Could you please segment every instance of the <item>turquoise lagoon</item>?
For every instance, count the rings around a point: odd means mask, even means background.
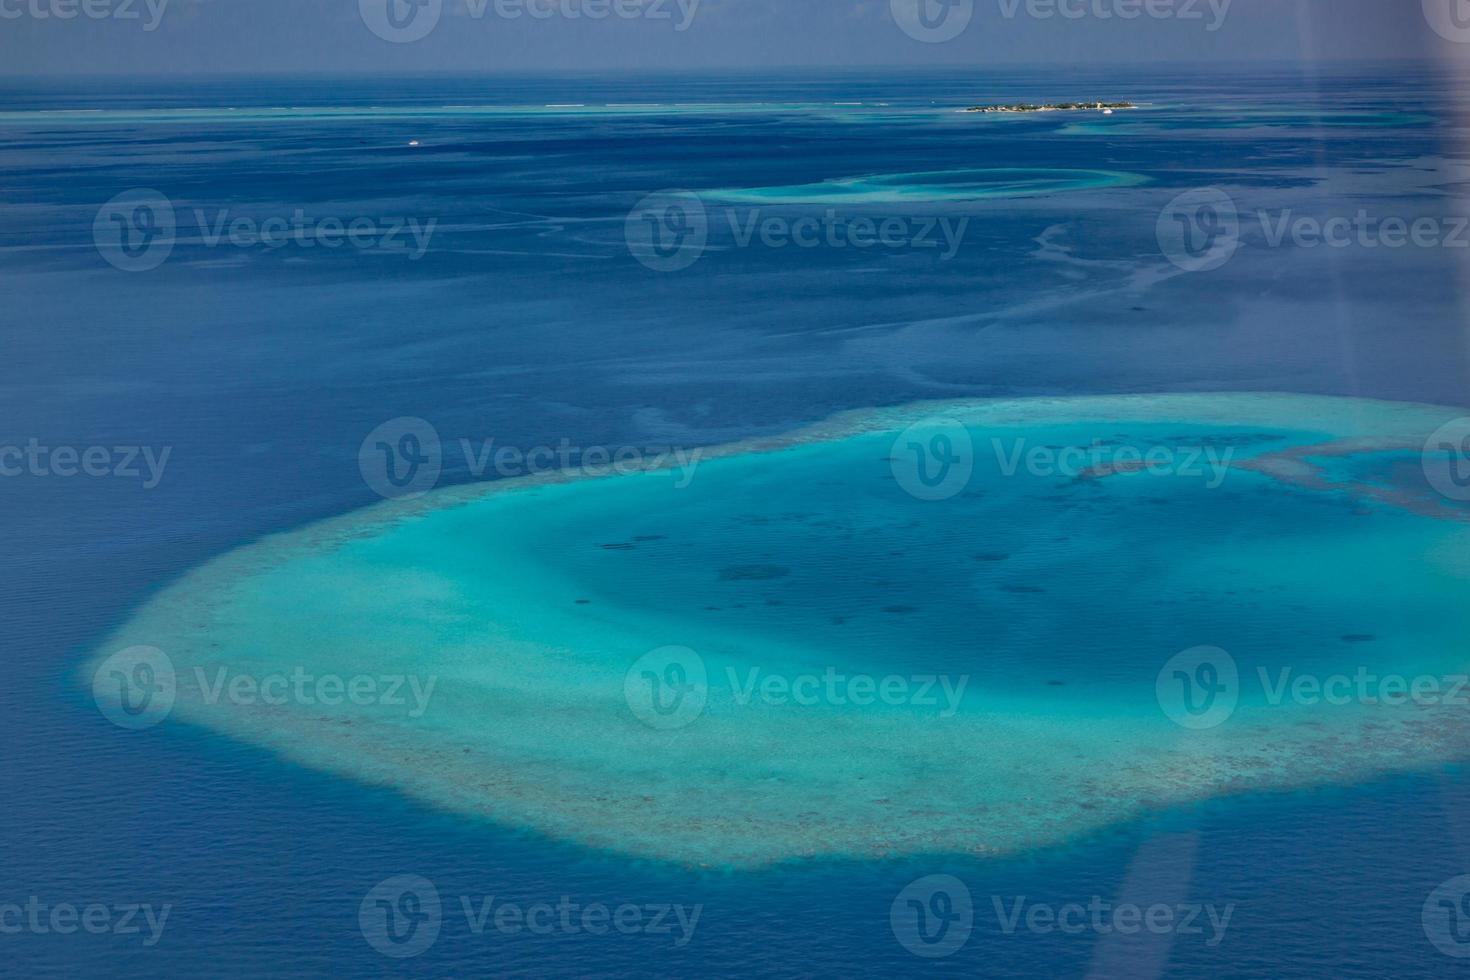
[[[1074,398],[922,405],[844,415],[790,435],[707,450],[696,468],[579,478],[570,474],[445,489],[333,519],[223,555],[159,592],[98,654],[144,644],[165,651],[178,676],[171,721],[207,727],[326,771],[399,789],[434,805],[610,852],[685,863],[748,867],[802,858],[1012,853],[1065,841],[1157,808],[1229,793],[1359,781],[1388,772],[1431,768],[1464,756],[1467,739],[1455,707],[1275,702],[1260,679],[1372,672],[1451,677],[1470,668],[1464,623],[1470,589],[1470,516],[1409,477],[1427,435],[1460,412],[1426,406],[1304,396],[1243,394]],[[409,675],[435,685],[422,714],[393,705],[247,704],[209,697],[221,669],[228,675]],[[1206,729],[1177,724],[1167,711],[1175,668],[1196,679],[1199,647],[1238,670],[1233,712]],[[950,683],[909,699],[748,697],[753,681],[839,676]],[[1157,450],[1178,465],[1149,472],[1052,472],[1016,462],[1019,451],[1126,447]],[[913,490],[907,453],[940,437],[973,471],[943,495]],[[670,682],[692,699],[672,717],[648,711],[655,684]]]
[[[710,192],[711,196],[728,201],[757,204],[860,204],[978,200],[1141,185],[1148,182],[1142,175],[1108,170],[1051,168],[1037,169],[999,167],[873,175],[797,185],[719,190]]]

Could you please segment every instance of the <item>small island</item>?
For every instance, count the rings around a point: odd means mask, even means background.
[[[1114,110],[1138,108],[1136,104],[1128,102],[1107,103],[1103,102],[1068,102],[1048,104],[1030,104],[1024,103],[1004,105],[989,105],[975,106],[962,110],[966,112],[995,113],[1024,113],[1058,111],[1084,111],[1088,110],[1110,112]]]

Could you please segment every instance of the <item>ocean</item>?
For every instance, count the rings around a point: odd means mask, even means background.
[[[370,766],[288,710],[231,728],[180,706],[156,725],[117,723],[90,670],[148,610],[192,587],[212,561],[419,491],[465,495],[556,469],[687,461],[718,446],[777,438],[834,416],[910,405],[1170,393],[1334,396],[1244,428],[1180,413],[1118,427],[1099,409],[1021,433],[1039,447],[1234,445],[1242,456],[1351,435],[1378,400],[1469,407],[1459,217],[1466,214],[1463,79],[1388,64],[1337,71],[984,71],[277,80],[5,82],[0,88],[0,248],[5,381],[0,485],[6,549],[3,816],[0,931],[17,976],[836,975],[1443,977],[1465,969],[1455,935],[1431,937],[1443,885],[1470,871],[1470,783],[1455,754],[1369,740],[1325,761],[1331,778],[1296,779],[1301,732],[1250,731],[1257,768],[1218,794],[1137,793],[1123,813],[1105,805],[1149,776],[1142,751],[1079,724],[1078,759],[1098,761],[1095,818],[1062,817],[1053,742],[986,742],[987,762],[1041,788],[989,817],[972,812],[995,782],[959,776],[977,740],[903,711],[862,714],[852,744],[926,766],[902,840],[877,847],[853,769],[836,769],[831,734],[855,719],[827,703],[801,730],[767,725],[702,745],[699,724],[634,743],[551,699],[518,698],[514,668],[488,680],[515,717],[454,698]],[[546,504],[496,531],[455,528],[387,557],[409,575],[353,590],[355,643],[392,645],[402,610],[450,609],[429,587],[441,570],[524,589],[498,621],[572,653],[525,685],[540,698],[571,670],[602,603],[669,625],[645,649],[697,643],[722,677],[731,635],[850,656],[852,670],[969,676],[974,691],[1091,718],[1102,702],[1178,736],[1151,702],[1155,672],[1186,646],[1226,646],[1243,664],[1329,672],[1372,662],[1451,675],[1468,657],[1452,620],[1467,576],[1425,527],[1448,527],[1387,498],[1420,469],[1399,447],[1318,461],[1384,493],[1370,501],[1294,491],[1263,504],[1258,471],[1151,492],[1076,487],[1074,474],[987,475],[945,502],[894,487],[894,441],[842,441],[841,459],[801,446],[774,469],[710,457],[668,509],[637,505],[636,476],[539,488]],[[234,667],[355,669],[353,649],[322,643],[335,565],[239,600],[230,629],[179,618],[178,632],[255,645]],[[418,783],[480,711],[512,753],[511,781],[430,792]],[[955,112],[976,103],[1099,99],[1139,109],[1004,117]],[[1190,922],[1152,931],[1090,909],[1162,905]],[[1182,753],[1179,783],[1218,784],[1218,756]],[[1309,229],[1364,212],[1347,245],[1315,244]],[[1384,231],[1432,218],[1441,240],[1389,246]],[[408,670],[444,675],[410,634]],[[102,906],[91,930],[51,912]],[[400,914],[434,930],[374,931]],[[430,446],[431,470],[395,468]],[[806,757],[810,785],[777,763]],[[748,826],[706,831],[713,814]],[[581,588],[554,594],[553,570]]]

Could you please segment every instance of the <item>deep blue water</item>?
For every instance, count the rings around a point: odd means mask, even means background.
[[[0,479],[6,683],[0,686],[0,902],[173,905],[163,937],[3,934],[0,952],[17,976],[898,975],[1078,976],[1111,954],[1098,935],[1004,934],[989,897],[1059,903],[1118,895],[1133,868],[1162,860],[1184,877],[1189,900],[1237,907],[1223,943],[1178,935],[1154,976],[1443,977],[1470,971],[1425,940],[1419,910],[1435,886],[1470,869],[1470,781],[1460,769],[1344,789],[1226,800],[1168,813],[1061,850],[992,862],[946,858],[724,872],[633,862],[434,812],[384,788],[350,784],[179,724],[125,733],[101,717],[74,671],[102,638],[158,586],[230,547],[378,500],[357,467],[363,436],[395,416],[422,416],[444,437],[518,446],[695,446],[788,429],[839,410],[928,398],[1160,390],[1289,390],[1468,405],[1461,254],[1450,249],[1318,250],[1267,247],[1252,225],[1236,258],[1217,271],[1156,280],[1158,210],[1181,190],[1224,187],[1244,211],[1290,207],[1303,214],[1455,215],[1466,163],[1461,80],[1386,68],[1346,75],[1058,73],[395,80],[377,83],[19,84],[0,87],[0,110],[712,102],[740,105],[728,112],[212,121],[0,118],[1,444],[172,447],[163,481],[25,475]],[[1142,175],[1144,185],[985,202],[948,212],[973,217],[963,246],[949,262],[928,251],[735,248],[725,232],[692,268],[659,274],[633,260],[623,240],[626,213],[650,191],[798,185],[842,177],[977,167],[1095,169]],[[128,274],[106,264],[92,243],[93,216],[113,195],[140,186],[164,192],[180,212],[438,218],[434,243],[420,260],[353,250],[209,248],[183,237],[160,268]],[[457,908],[460,894],[519,902],[703,904],[695,937],[472,934]],[[963,950],[941,961],[912,957],[889,931],[889,903],[910,880],[944,871],[964,879],[976,899],[975,932]],[[402,963],[380,956],[358,930],[358,902],[378,881],[404,872],[431,879],[447,902],[443,932],[428,953]],[[1122,97],[1165,107],[1112,134],[1068,133],[1068,118],[979,120],[926,112],[939,103]],[[750,108],[748,102],[826,104],[887,101],[885,114]],[[471,478],[464,461],[450,454],[443,483]],[[895,204],[878,216],[931,213]]]

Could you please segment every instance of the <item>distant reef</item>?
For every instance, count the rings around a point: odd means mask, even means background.
[[[1075,111],[1098,110],[1107,111],[1138,108],[1136,104],[1129,102],[1106,103],[1102,102],[1067,102],[1065,103],[1039,104],[1022,103],[973,106],[962,111],[968,112],[991,113],[1024,113],[1058,111]]]

